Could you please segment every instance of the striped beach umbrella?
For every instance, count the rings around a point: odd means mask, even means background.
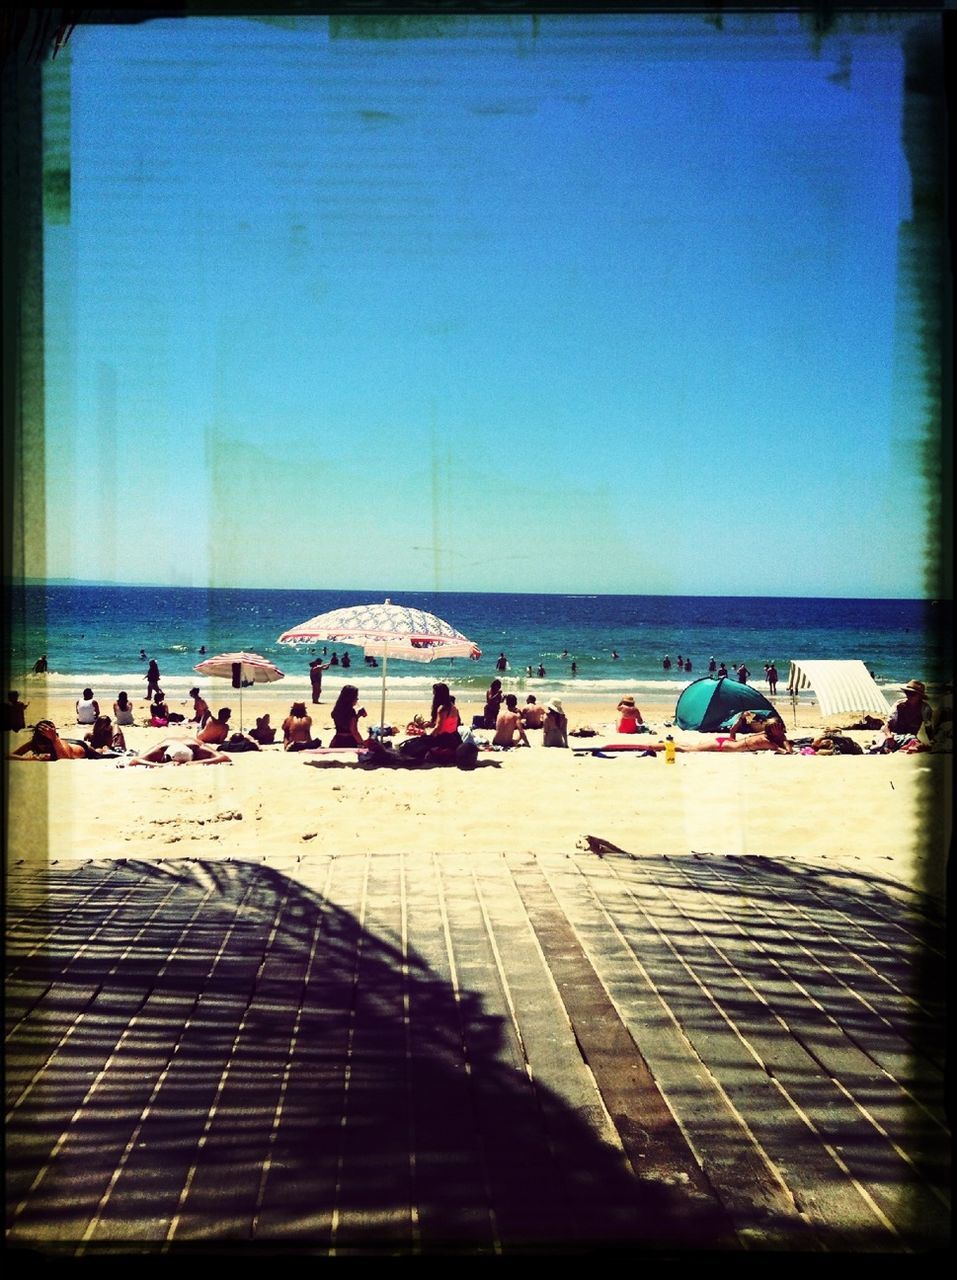
[[[222,654],[212,657],[195,666],[194,670],[206,676],[231,680],[233,687],[239,688],[240,700],[240,730],[243,730],[242,691],[244,686],[256,683],[271,683],[284,678],[284,673],[274,664],[262,656],[246,652]]]
[[[442,619],[421,609],[394,604],[388,598],[382,603],[348,606],[321,614],[282,633],[278,638],[279,644],[304,645],[319,642],[339,644],[362,649],[366,656],[382,657],[382,690],[380,724],[384,725],[387,665],[389,658],[417,662],[431,662],[437,659],[463,657],[475,660],[481,657],[481,650],[473,642]]]

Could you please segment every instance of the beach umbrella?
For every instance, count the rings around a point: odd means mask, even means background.
[[[334,643],[363,649],[366,656],[382,657],[382,681],[380,725],[384,727],[387,668],[389,658],[405,661],[430,662],[444,658],[463,657],[478,660],[482,652],[473,642],[442,619],[420,609],[394,604],[387,598],[383,603],[348,606],[321,614],[282,633],[278,638],[279,643],[294,645],[313,644],[317,642]]]
[[[244,652],[220,654],[193,666],[195,671],[210,677],[228,679],[239,689],[240,699],[240,731],[243,731],[242,691],[244,686],[255,683],[271,683],[284,678],[284,673],[266,659],[256,654]]]

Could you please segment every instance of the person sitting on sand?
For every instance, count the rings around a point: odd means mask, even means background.
[[[227,763],[233,763],[228,755],[209,746],[194,740],[170,739],[159,744],[150,750],[127,761],[128,766],[139,765],[153,767],[167,763],[180,764],[201,764],[205,765]]]
[[[619,716],[618,733],[634,734],[638,732],[638,727],[644,723],[640,711],[637,707],[633,695],[628,695],[623,697],[617,705]]]
[[[494,678],[486,694],[486,701],[483,713],[484,727],[488,729],[495,729],[498,717],[504,697],[501,678]]]
[[[192,724],[195,723],[201,729],[211,717],[211,713],[207,703],[201,695],[198,686],[189,690],[189,696],[193,698],[193,715],[188,723]]]
[[[461,717],[447,683],[438,682],[433,685],[433,697],[430,718],[426,731],[434,738],[454,738],[459,741],[458,729],[461,722]]]
[[[110,717],[104,714],[97,717],[91,732],[85,735],[85,739],[95,751],[109,753],[126,751],[126,743],[121,728],[114,728]]]
[[[461,718],[448,685],[442,682],[433,684],[433,695],[430,719],[426,728],[426,733],[429,743],[426,755],[427,760],[444,763],[454,760],[455,753],[461,744],[459,729]]]
[[[89,758],[90,752],[84,744],[61,739],[55,725],[52,721],[45,719],[37,722],[31,739],[10,753],[9,759],[41,760],[45,761]]]
[[[500,712],[497,718],[495,735],[492,744],[506,749],[516,746],[522,746],[529,747],[530,745],[521,722],[521,714],[518,709],[517,698],[514,694],[508,694],[505,699],[505,706]],[[514,740],[517,733],[518,741]]]
[[[545,707],[538,705],[535,695],[528,695],[525,706],[522,711],[522,722],[525,729],[541,729],[546,712]]]
[[[283,741],[283,748],[287,751],[300,751],[321,746],[321,740],[312,738],[312,718],[307,714],[305,704],[301,702],[294,702],[291,707],[289,714],[282,723]]]
[[[346,747],[367,746],[368,742],[359,731],[358,720],[366,715],[365,708],[356,709],[359,692],[357,686],[345,685],[341,689],[331,714],[335,729],[335,733],[330,743],[330,747]]]
[[[113,705],[114,714],[114,718],[117,725],[126,726],[134,725],[134,715],[132,703],[130,702],[126,691],[120,691],[116,700]]]
[[[161,690],[159,691],[150,707],[150,716],[149,723],[151,727],[167,727],[169,723],[169,710]]]
[[[229,734],[229,721],[231,714],[231,708],[221,708],[216,717],[208,719],[205,725],[196,735],[196,740],[203,743],[216,745],[225,741]]]
[[[22,703],[19,699],[19,691],[9,691],[7,704],[3,704],[3,729],[16,732],[25,729],[25,712],[29,704]]]
[[[250,736],[261,745],[267,745],[275,742],[276,728],[270,724],[270,717],[268,713],[257,718],[255,728],[250,731]]]
[[[553,699],[547,704],[545,716],[543,722],[543,747],[568,747],[568,741],[567,718],[564,713],[562,703],[557,699]]]
[[[932,708],[925,698],[925,684],[918,680],[912,680],[900,688],[906,697],[897,702],[887,721],[887,728],[891,734],[919,736],[922,727],[929,741],[933,740],[934,729]]]
[[[76,701],[77,724],[83,724],[92,725],[100,714],[100,708],[94,697],[93,690],[85,687],[81,699]]]

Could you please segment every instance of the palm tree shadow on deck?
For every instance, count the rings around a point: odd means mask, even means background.
[[[33,909],[12,927],[39,942],[32,954],[22,941],[10,951],[12,1035],[8,1043],[8,1243],[32,1246],[86,1239],[91,1247],[258,1241],[322,1250],[532,1249],[620,1244],[650,1248],[719,1246],[728,1242],[724,1217],[671,1188],[641,1180],[582,1117],[501,1053],[512,1028],[484,1011],[482,999],[370,931],[352,914],[277,871],[251,864],[180,860],[161,863],[107,863],[46,869]]]

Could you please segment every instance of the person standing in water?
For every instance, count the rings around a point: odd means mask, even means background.
[[[322,673],[329,668],[330,664],[323,662],[318,658],[310,662],[309,673],[312,692],[312,703],[317,704],[321,701],[322,679]]]

